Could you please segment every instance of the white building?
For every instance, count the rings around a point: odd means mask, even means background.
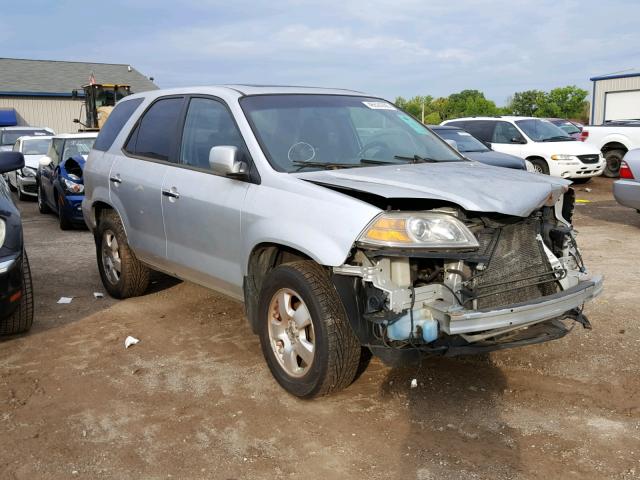
[[[83,107],[82,86],[88,84],[92,75],[96,83],[130,85],[132,94],[159,88],[152,81],[127,64],[115,64],[0,58],[0,126],[11,124],[47,127],[54,129],[58,133],[77,133],[78,125],[72,122],[74,118],[80,118],[80,112]],[[80,96],[74,99],[71,92],[77,88]]]
[[[633,73],[624,73],[592,77],[593,87],[590,123],[594,125],[600,125],[607,121],[618,120],[640,119],[640,72]]]

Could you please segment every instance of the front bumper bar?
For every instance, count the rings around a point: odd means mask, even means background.
[[[588,301],[598,296],[603,291],[603,277],[595,275],[589,279],[581,281],[578,285],[567,290],[532,301],[505,306],[495,310],[469,310],[438,300],[428,306],[439,323],[442,330],[449,335],[477,333],[492,330],[497,330],[502,332],[519,327],[523,327],[559,317],[571,310],[578,308]]]

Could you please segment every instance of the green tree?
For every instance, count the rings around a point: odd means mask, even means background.
[[[443,118],[446,119],[469,116],[487,116],[498,115],[500,111],[494,102],[485,98],[484,94],[477,90],[464,90],[458,93],[452,94],[448,97],[447,107]]]
[[[507,109],[511,114],[523,116],[535,116],[540,108],[546,101],[546,93],[538,90],[529,90],[521,92],[516,92],[510,99],[508,103]]]
[[[565,87],[555,88],[546,94],[545,101],[537,113],[537,116],[568,118],[581,118],[585,108],[586,100],[588,93],[587,91],[576,86],[567,86]]]

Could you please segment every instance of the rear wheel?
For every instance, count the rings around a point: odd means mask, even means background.
[[[121,299],[142,295],[147,289],[149,282],[150,270],[138,260],[128,244],[123,225],[118,215],[113,211],[106,211],[100,218],[96,233],[96,249],[99,272],[104,286],[111,296]]]
[[[623,150],[616,149],[607,151],[604,155],[606,161],[606,165],[603,174],[605,177],[614,178],[618,177],[621,164],[623,158],[626,152]]]
[[[260,294],[258,313],[259,317],[259,333],[263,354],[273,375],[280,385],[291,394],[304,398],[325,395],[347,387],[356,377],[361,358],[361,347],[349,324],[344,308],[336,291],[323,268],[311,261],[298,261],[277,267],[268,274]]]
[[[41,214],[46,214],[50,212],[50,208],[48,206],[45,202],[41,184],[38,184],[37,193],[37,199],[38,209]]]
[[[533,166],[535,172],[538,173],[542,174],[549,175],[549,169],[547,164],[545,160],[538,158],[532,158],[534,159],[529,159],[529,160]]]
[[[23,251],[22,260],[22,286],[20,303],[17,309],[8,317],[0,321],[0,334],[16,334],[28,331],[32,327],[34,312],[34,308],[32,282],[29,264],[26,252]]]

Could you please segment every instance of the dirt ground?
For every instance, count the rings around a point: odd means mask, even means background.
[[[285,393],[271,377],[260,353],[258,339],[250,333],[240,304],[195,285],[160,279],[147,296],[119,302],[109,298],[95,299],[92,292],[103,292],[97,271],[92,238],[87,231],[61,232],[53,216],[39,216],[34,203],[22,203],[26,241],[35,283],[36,317],[33,329],[28,335],[0,340],[0,479],[72,478],[205,479],[304,478],[308,479],[413,478],[422,480],[451,479],[640,479],[640,254],[640,215],[614,203],[609,179],[598,179],[578,189],[578,198],[591,202],[577,204],[576,224],[583,253],[590,270],[606,274],[605,294],[585,308],[594,328],[591,332],[577,326],[569,336],[551,343],[474,357],[425,361],[420,368],[391,369],[374,360],[363,376],[347,390],[324,399],[303,402]],[[139,344],[125,350],[123,343],[128,334],[142,339]],[[57,305],[59,296],[74,296],[71,305]],[[418,388],[410,389],[411,378],[418,378]]]

